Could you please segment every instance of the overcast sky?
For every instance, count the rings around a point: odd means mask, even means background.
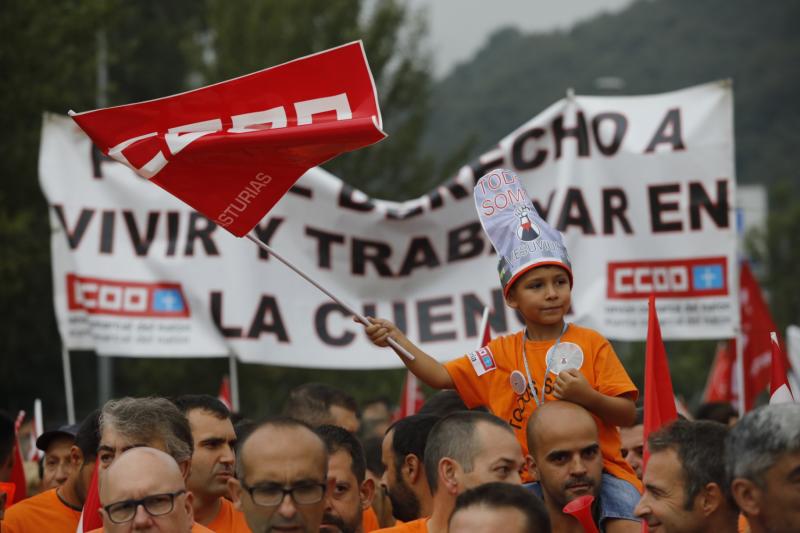
[[[568,28],[581,21],[603,12],[616,12],[630,5],[632,0],[423,0],[409,0],[411,7],[427,9],[429,28],[429,41],[434,55],[436,76],[440,77],[447,74],[455,65],[471,58],[485,43],[489,35],[495,30],[503,26],[514,25],[525,33]]]

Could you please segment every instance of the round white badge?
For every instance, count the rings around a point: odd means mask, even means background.
[[[518,395],[522,395],[526,392],[527,386],[526,381],[524,375],[518,370],[514,370],[510,376],[510,382],[512,390]]]
[[[582,349],[577,344],[570,342],[561,342],[548,350],[546,358],[546,365],[550,368],[550,372],[557,375],[562,371],[570,369],[580,369],[584,361],[584,355]]]

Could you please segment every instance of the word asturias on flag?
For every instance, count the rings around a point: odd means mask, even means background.
[[[385,137],[374,83],[361,41],[348,44],[237,78],[180,94],[149,101],[79,113],[69,112],[74,120],[103,152],[174,195],[240,238],[251,230],[306,170],[340,154],[378,142]]]

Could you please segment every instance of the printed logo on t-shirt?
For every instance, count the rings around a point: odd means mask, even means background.
[[[494,357],[489,347],[482,347],[475,351],[467,354],[467,356],[475,371],[478,377],[497,368]]]
[[[571,342],[559,342],[557,345],[549,349],[546,356],[546,365],[550,368],[550,372],[557,375],[562,371],[570,369],[580,369],[584,361],[584,355],[580,346]]]

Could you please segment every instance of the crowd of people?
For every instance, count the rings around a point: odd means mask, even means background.
[[[645,521],[650,530],[671,533],[707,532],[800,533],[800,403],[763,406],[738,419],[729,406],[704,406],[703,417],[718,421],[681,419],[665,425],[644,440],[641,410],[635,409],[639,393],[610,344],[599,332],[565,321],[571,306],[572,267],[560,234],[539,217],[513,172],[496,170],[481,178],[475,190],[516,200],[515,209],[478,211],[499,257],[499,275],[506,303],[524,319],[525,330],[496,338],[476,351],[443,364],[419,348],[397,326],[382,318],[370,318],[364,332],[376,346],[394,348],[412,374],[438,391],[417,414],[392,422],[386,403],[375,402],[360,411],[351,394],[327,385],[310,383],[290,391],[281,416],[259,421],[236,418],[216,398],[199,395],[165,398],[125,398],[112,400],[86,418],[56,460],[47,457],[68,431],[41,437],[48,490],[8,508],[0,525],[0,533],[75,532],[82,513],[100,513],[104,531],[328,532],[513,533],[640,533]],[[7,475],[14,424],[4,420],[0,456],[0,476]],[[99,504],[88,509],[92,488],[99,490]]]
[[[469,410],[454,391],[442,391],[432,396],[419,413],[394,421],[385,401],[373,401],[359,409],[350,394],[325,384],[307,384],[293,390],[280,416],[255,421],[232,414],[218,398],[202,395],[114,399],[86,417],[78,427],[45,432],[36,442],[42,452],[41,492],[7,508],[0,524],[1,532],[76,532],[97,467],[102,531],[247,532],[281,531],[358,533],[374,531],[399,532],[584,532],[586,517],[602,531],[609,531],[601,504],[604,493],[617,491],[621,481],[605,470],[598,424],[590,412],[578,404],[563,400],[547,402],[535,410],[526,427],[527,455],[523,451],[510,424],[481,407]],[[800,403],[763,406],[736,420],[732,411],[699,409],[717,416],[719,421],[679,419],[648,436],[650,457],[643,475],[643,491],[634,503],[634,518],[624,520],[641,531],[641,519],[654,531],[677,532],[713,531],[800,532]],[[624,428],[621,452],[638,477],[642,477],[643,429],[639,418],[632,427]],[[8,479],[13,459],[13,421],[3,414],[0,448],[0,480]],[[564,513],[564,506],[586,494],[595,498],[583,515]]]

